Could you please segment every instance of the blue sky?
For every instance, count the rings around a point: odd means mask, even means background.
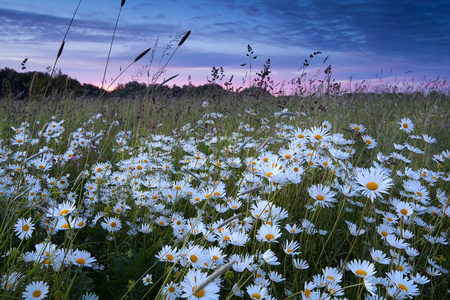
[[[448,1],[350,1],[295,1],[291,0],[237,1],[233,0],[223,1],[206,0],[202,1],[158,1],[128,0],[123,7],[116,34],[106,78],[110,81],[140,53],[150,47],[155,50],[150,74],[156,72],[160,60],[163,65],[168,57],[163,51],[177,35],[192,30],[189,39],[178,50],[159,80],[180,74],[172,83],[187,84],[189,74],[194,84],[204,84],[210,76],[212,66],[223,67],[226,81],[234,74],[233,85],[239,87],[249,70],[249,65],[242,67],[242,63],[248,63],[247,44],[251,45],[257,58],[252,61],[254,71],[259,71],[267,59],[271,58],[273,79],[278,82],[294,79],[300,75],[299,69],[311,52],[322,51],[306,70],[311,77],[319,72],[319,79],[323,77],[323,69],[331,63],[336,81],[348,82],[349,78],[376,82],[429,81],[437,78],[450,80],[450,5]],[[52,65],[70,20],[78,4],[78,0],[48,1],[22,0],[10,1],[0,0],[0,68],[7,67],[17,69],[24,58],[28,57],[27,70],[45,71],[46,67]],[[120,0],[83,0],[66,39],[66,44],[57,66],[65,73],[83,82],[100,84],[102,78],[115,21],[120,7]],[[148,54],[124,74],[118,81],[124,83],[131,80],[140,66],[151,63]],[[167,52],[173,51],[178,41]],[[322,60],[329,56],[324,66]],[[141,78],[144,83],[148,78]]]

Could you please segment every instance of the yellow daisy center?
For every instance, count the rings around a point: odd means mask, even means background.
[[[193,263],[195,263],[199,260],[198,259],[196,255],[192,255],[191,254],[190,259]]]
[[[400,214],[407,215],[408,211],[407,210],[403,208],[403,210],[402,208],[400,212],[402,213]]]
[[[252,294],[252,298],[257,299],[261,299],[261,295],[257,293],[253,293],[255,294]]]
[[[41,293],[42,292],[38,290],[34,290],[36,291],[33,291],[32,296],[36,298],[40,297]]]
[[[290,159],[291,157],[292,156],[288,154],[286,155],[285,156],[286,159]]]
[[[24,224],[22,227],[22,230],[26,232],[29,230],[29,225],[28,224]]]
[[[69,210],[65,209],[61,211],[59,215],[62,216],[65,214],[69,213]]]
[[[360,127],[359,126],[355,126],[354,129],[355,130],[359,131],[360,129]]]
[[[174,257],[172,256],[174,255],[168,254],[167,253],[166,257],[169,261],[173,260]]]
[[[205,293],[204,289],[201,290],[195,293],[194,292],[197,287],[198,286],[195,286],[192,291],[193,291],[193,295],[197,297],[198,298],[203,297]]]
[[[406,128],[404,129],[408,128],[408,124],[407,123],[403,123],[403,128]]]
[[[317,140],[319,140],[323,137],[322,136],[318,134],[313,137]]]
[[[418,196],[422,197],[422,193],[419,191],[417,192],[416,192]]]
[[[175,287],[171,286],[170,286],[168,290],[170,293],[174,293],[175,291]]]
[[[266,236],[265,234],[265,238],[269,241],[275,237],[271,234],[267,234]]]
[[[370,145],[371,144],[372,144],[371,140],[366,140],[366,143]]]
[[[266,172],[266,177],[269,177],[273,175],[273,173],[272,172],[268,172],[267,174]]]
[[[309,296],[310,298],[311,291],[308,289],[306,289],[304,293],[306,295],[304,296],[308,298]]]
[[[110,226],[113,228],[117,226],[118,225],[114,222],[111,222]]]
[[[366,187],[370,190],[375,190],[379,187],[378,186],[375,182],[370,182],[366,184]]]
[[[400,289],[405,291],[406,293],[408,290],[406,286],[402,284],[398,284],[398,286]]]
[[[316,199],[320,201],[324,200],[324,197],[322,195],[318,195],[317,194]]]
[[[77,263],[83,265],[86,263],[85,259],[80,257],[81,258],[78,258],[74,261]]]
[[[304,138],[304,135],[302,134],[298,134],[297,137],[300,138]]]
[[[363,270],[358,270],[357,269],[356,274],[362,276],[367,276],[367,273]]]
[[[384,237],[388,236],[388,233],[386,231],[382,231],[381,233]]]

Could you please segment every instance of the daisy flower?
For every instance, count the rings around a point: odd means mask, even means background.
[[[332,128],[332,124],[328,121],[327,120],[323,121],[321,125],[324,129],[329,130]]]
[[[327,129],[322,127],[313,127],[307,131],[307,135],[309,139],[312,143],[317,143],[327,141],[330,139],[330,136]]]
[[[142,280],[144,285],[147,286],[150,284],[153,284],[152,280],[152,276],[151,274],[147,274]]]
[[[367,135],[363,135],[365,136],[362,136],[363,141],[366,143],[366,148],[368,149],[372,149],[376,147],[377,145],[377,144],[376,140],[371,137]]]
[[[42,299],[46,297],[49,291],[49,289],[48,284],[43,281],[35,281],[27,285],[22,295],[22,297],[26,300],[38,300]]]
[[[158,253],[156,256],[160,261],[175,262],[178,258],[179,253],[178,249],[174,249],[167,245],[165,245]]]
[[[19,282],[23,277],[23,275],[15,271],[10,274],[4,274],[1,279],[1,288],[6,290],[9,291],[15,291],[16,287],[17,287]]]
[[[281,236],[280,229],[276,226],[272,226],[268,224],[263,224],[259,229],[257,233],[256,237],[258,241],[269,242],[278,242],[275,240]]]
[[[391,259],[387,258],[385,253],[384,253],[380,250],[375,250],[373,247],[370,251],[370,253],[372,257],[373,260],[381,264],[385,264],[386,265],[391,263]]]
[[[274,252],[269,249],[263,254],[263,259],[267,264],[272,265],[279,265],[280,263]]]
[[[249,286],[246,289],[247,292],[250,297],[250,299],[264,299],[267,295],[268,297],[268,292],[267,288],[259,286],[259,285],[254,284]]]
[[[70,213],[75,210],[75,202],[65,201],[62,203],[58,204],[58,206],[57,208],[53,207],[51,210],[50,208],[46,216],[48,217],[52,217],[63,218]]]
[[[423,138],[426,143],[436,143],[437,140],[435,138],[431,137],[426,134],[423,134]]]
[[[23,219],[19,219],[14,226],[14,229],[17,236],[21,239],[27,239],[32,235],[34,228],[34,224],[31,222],[31,218],[25,219],[21,218]]]
[[[409,246],[409,244],[404,242],[404,239],[400,238],[398,238],[394,235],[388,235],[386,238],[387,243],[392,246],[398,249],[404,249]]]
[[[305,286],[302,296],[302,299],[314,299],[316,300],[320,298],[321,296],[321,292],[319,291],[311,291],[317,287],[317,285],[313,282],[305,282],[304,286]]]
[[[299,247],[299,245],[297,241],[294,240],[289,242],[287,240],[285,243],[283,249],[286,254],[291,255],[297,255],[301,253],[302,252],[296,252],[296,251]]]
[[[224,265],[226,256],[225,253],[224,255],[221,248],[216,246],[210,246],[212,247],[208,248],[210,259],[218,266]]]
[[[162,293],[163,299],[168,300],[174,300],[179,298],[182,292],[180,285],[172,281],[164,286]]]
[[[205,266],[205,263],[208,263],[208,266],[210,261],[208,253],[201,247],[197,245],[196,245],[189,247],[189,248],[186,253],[186,258],[188,263],[190,263],[192,267],[197,268],[201,268]]]
[[[423,276],[419,273],[415,274],[417,275],[411,276],[411,279],[418,284],[426,284],[430,282],[430,279],[426,278],[428,277]]]
[[[287,224],[286,223],[285,228],[290,234],[298,234],[302,232],[304,230],[296,224],[290,225],[291,224]]]
[[[381,197],[381,193],[387,194],[389,189],[394,183],[392,179],[388,176],[380,169],[372,167],[369,169],[362,169],[357,173],[356,178],[357,183],[361,186],[355,188],[359,191],[373,202],[375,198]]]
[[[296,269],[308,269],[309,267],[309,265],[305,260],[301,259],[293,259],[293,264]]]
[[[412,207],[409,203],[401,201],[399,201],[396,205],[396,210],[399,217],[409,217],[414,211]]]
[[[332,198],[337,194],[333,191],[331,191],[330,187],[326,186],[321,185],[323,184],[317,184],[319,185],[314,185],[308,188],[308,190],[307,190],[309,194],[315,201],[314,206],[319,205],[322,207],[326,207],[330,206],[332,202],[336,202],[336,199]]]
[[[412,121],[408,118],[403,118],[402,120],[397,123],[400,125],[400,130],[404,131],[408,133],[412,132],[414,129],[414,125]]]
[[[323,275],[328,281],[328,282],[337,284],[341,282],[342,280],[342,275],[337,268],[325,267],[327,268],[323,269]]]
[[[285,280],[286,280],[286,279],[282,277],[283,276],[275,271],[271,271],[269,274],[269,279],[274,282],[276,283],[281,282]]]
[[[94,293],[90,293],[86,292],[88,293],[83,294],[82,299],[83,300],[99,300],[99,296]]]
[[[396,299],[402,299],[406,297],[413,297],[419,295],[419,290],[417,286],[413,280],[409,280],[402,272],[398,271],[392,271],[388,273],[385,273],[393,286],[394,287],[388,288],[388,292],[390,296],[396,296],[395,300]]]
[[[101,225],[103,228],[109,232],[116,232],[120,230],[121,226],[121,221],[118,219],[114,217],[110,217],[105,219],[105,222],[102,222]]]
[[[195,299],[209,300],[218,299],[219,295],[218,294],[220,290],[218,284],[213,281],[207,285],[201,290],[194,293],[197,287],[205,281],[208,277],[206,273],[202,273],[200,270],[190,269],[186,275],[181,285],[183,292],[182,298],[186,298],[189,300],[197,300]]]
[[[356,132],[358,132],[362,133],[366,131],[366,127],[365,126],[360,124],[351,123],[350,122],[349,127]]]
[[[376,272],[375,269],[374,264],[368,261],[362,261],[358,259],[355,259],[348,263],[347,268],[359,277],[364,278],[372,277]]]
[[[91,255],[88,251],[84,250],[79,250],[77,249],[71,253],[69,253],[66,257],[67,260],[76,266],[85,267],[93,267],[93,262],[94,264],[97,260],[93,257]]]

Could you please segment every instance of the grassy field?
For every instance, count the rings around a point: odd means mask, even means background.
[[[0,154],[1,297],[11,299],[175,299],[388,299],[445,299],[449,290],[449,190],[450,150],[448,137],[450,102],[448,97],[434,93],[426,96],[420,93],[361,93],[341,96],[279,97],[219,94],[214,97],[156,97],[106,100],[75,98],[69,94],[51,96],[40,100],[20,101],[1,100]]]

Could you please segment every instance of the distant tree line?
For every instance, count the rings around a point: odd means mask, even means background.
[[[47,72],[18,72],[9,68],[0,69],[0,81],[1,85],[0,96],[21,99],[27,98],[29,95],[32,79],[35,73],[37,74],[34,90],[34,96],[42,96],[47,89],[47,96],[56,93],[72,92],[77,96],[85,95],[90,96],[96,96],[100,95],[100,89],[94,85],[90,84],[83,84],[65,74],[62,73],[60,69],[56,70],[52,78],[50,76],[50,70],[48,67]]]
[[[18,99],[24,99],[28,98],[31,84],[34,74],[37,73],[37,77],[33,96],[42,97],[47,89],[47,95],[65,93],[69,92],[78,97],[82,96],[97,97],[102,94],[102,89],[92,84],[83,84],[63,73],[58,69],[51,78],[49,74],[51,70],[49,66],[46,72],[21,72],[8,68],[0,69],[0,80],[1,86],[0,97]],[[207,95],[213,98],[217,95],[223,96],[240,94],[255,97],[272,97],[268,90],[255,86],[244,89],[239,88],[235,90],[225,88],[217,83],[211,82],[199,86],[195,86],[191,84],[181,86],[173,85],[173,86],[153,84],[149,85],[135,81],[131,81],[124,84],[118,84],[114,90],[110,91],[103,91],[104,97],[117,97],[124,98],[137,97],[147,95],[162,95],[170,97],[193,96],[200,96]]]
[[[46,72],[19,72],[9,68],[0,69],[0,81],[1,87],[0,94],[0,98],[21,99],[27,99],[29,95],[31,83],[35,73],[37,74],[33,96],[42,97],[47,89],[47,95],[70,93],[77,97],[99,97],[103,91],[103,96],[107,98],[130,98],[146,96],[160,96],[175,97],[190,96],[194,97],[207,96],[214,99],[217,95],[222,98],[248,96],[254,98],[269,98],[274,97],[269,91],[267,87],[258,86],[257,83],[253,86],[246,89],[225,87],[209,80],[207,84],[196,86],[191,84],[182,86],[172,85],[174,86],[141,83],[137,81],[133,81],[118,85],[113,91],[104,91],[100,88],[91,84],[83,84],[63,73],[58,68],[51,79],[50,74],[52,68],[48,67]],[[446,94],[433,90],[426,94],[429,97],[448,98]],[[389,91],[385,91],[380,94],[387,96],[395,97],[402,96],[402,93]],[[352,98],[355,95],[351,93],[344,93],[338,97],[343,100]],[[368,92],[358,92],[355,94],[373,94],[374,97],[380,93]],[[421,92],[415,91],[413,94],[424,96]],[[290,96],[284,95],[285,98],[299,97],[294,95]]]

